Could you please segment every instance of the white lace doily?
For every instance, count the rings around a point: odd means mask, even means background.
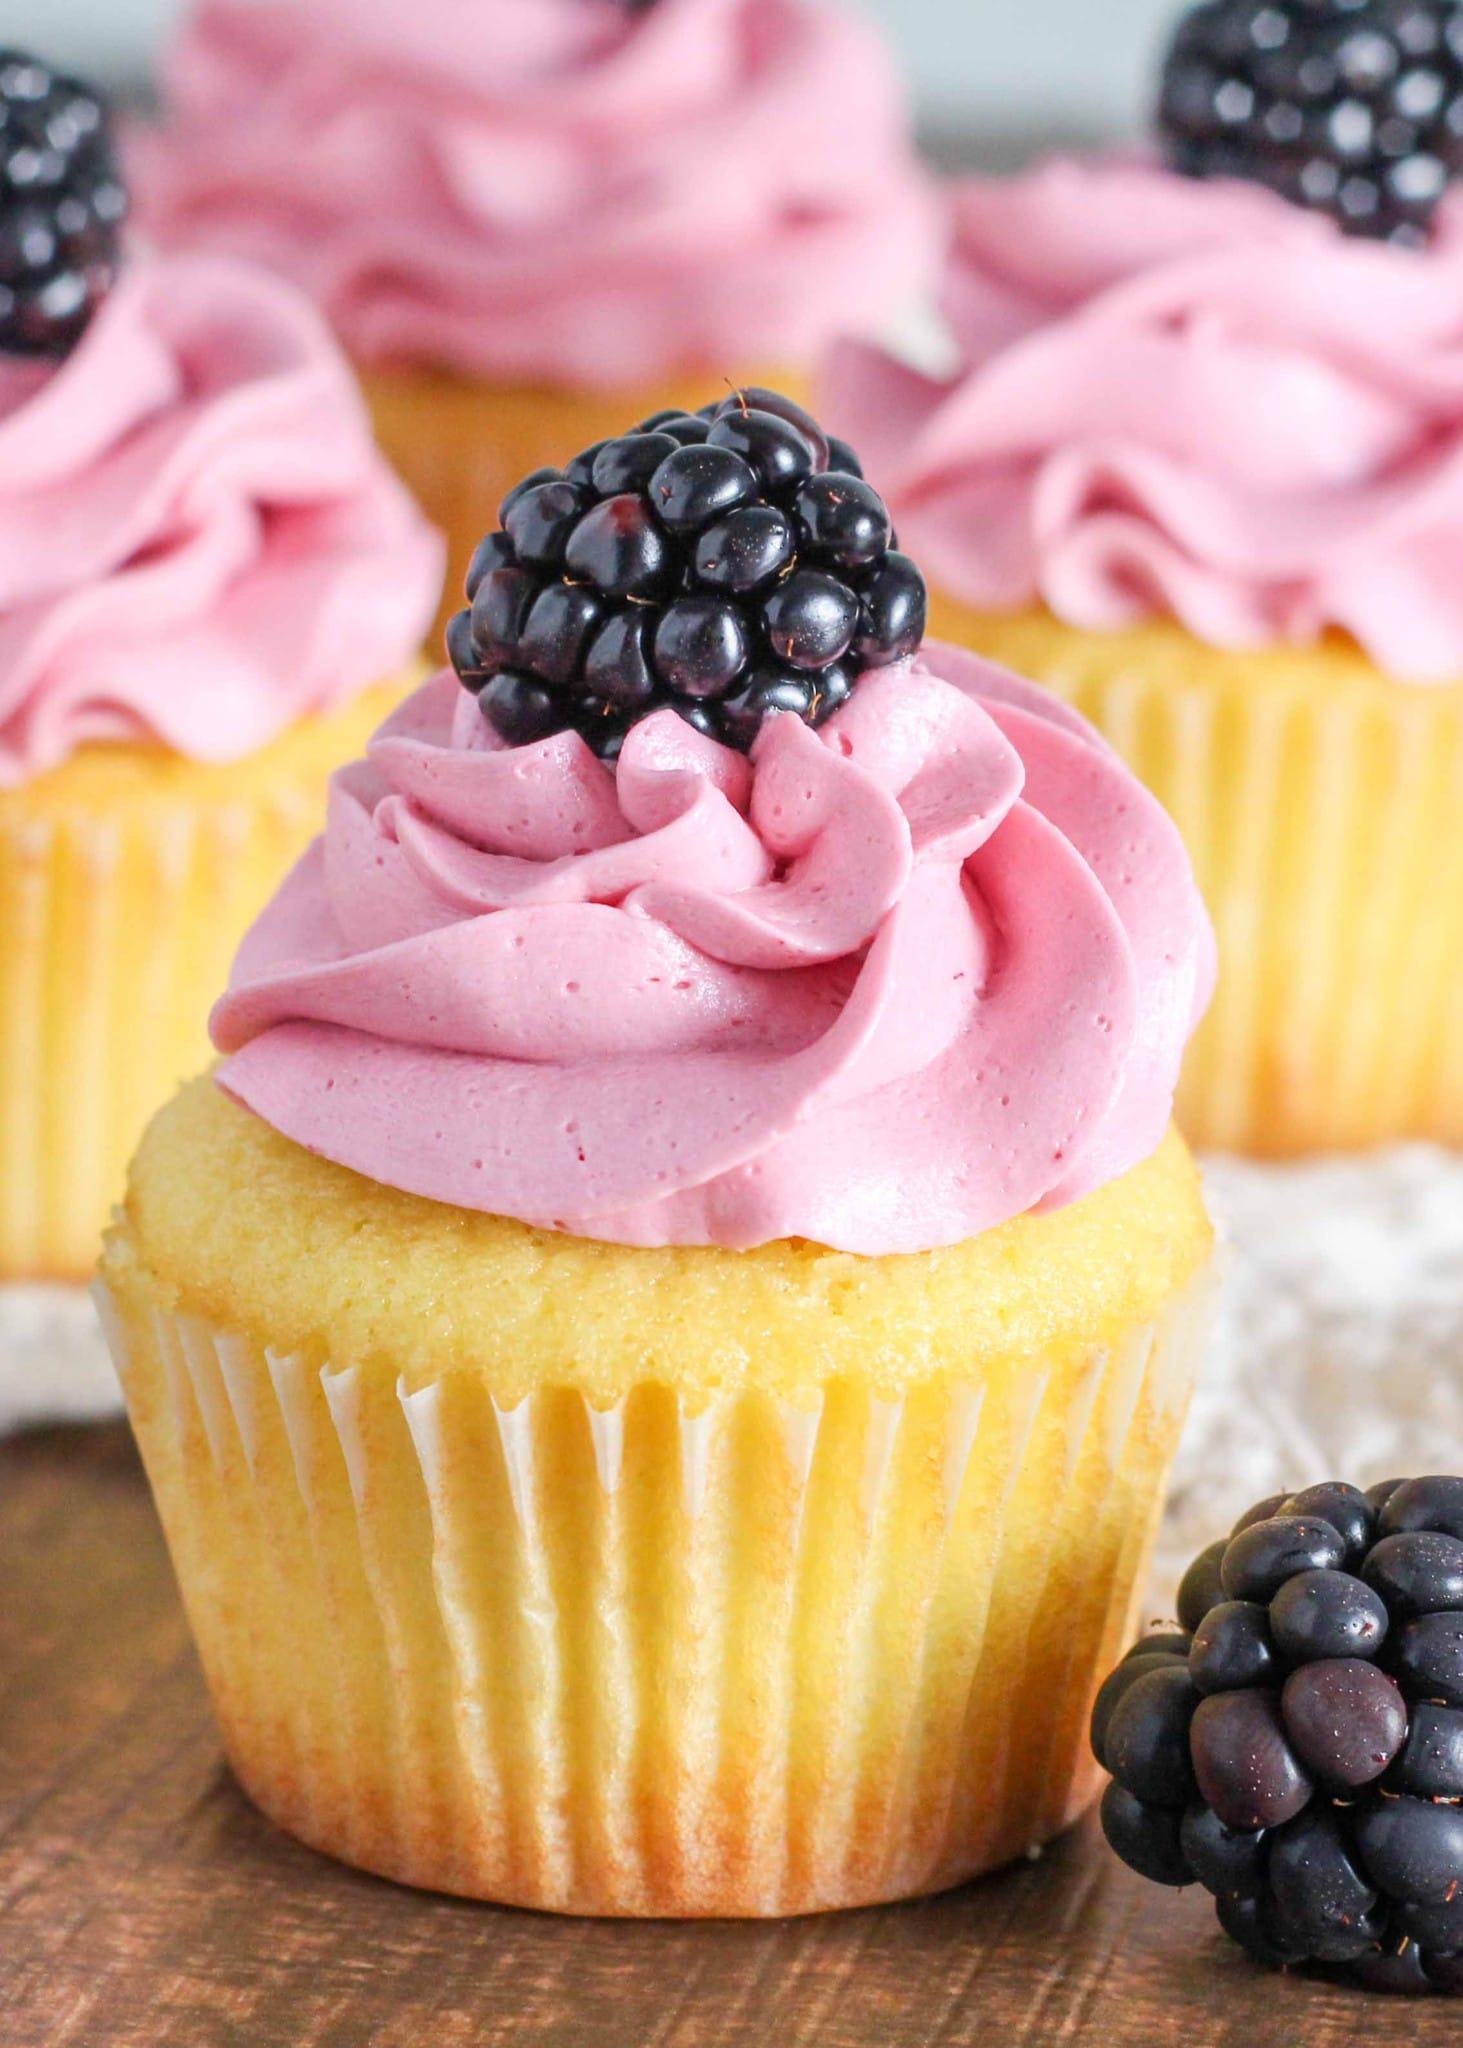
[[[1160,1591],[1166,1594],[1183,1562],[1227,1529],[1246,1507],[1276,1491],[1339,1476],[1364,1485],[1397,1474],[1463,1470],[1463,1156],[1419,1145],[1358,1157],[1277,1165],[1210,1157],[1204,1169],[1212,1207],[1230,1241],[1221,1317],[1178,1460],[1162,1549]]]
[[[0,1432],[45,1422],[93,1420],[121,1412],[121,1394],[89,1290],[82,1286],[0,1285]]]

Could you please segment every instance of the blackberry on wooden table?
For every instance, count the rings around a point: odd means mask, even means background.
[[[1335,1482],[1261,1503],[1191,1565],[1180,1594],[1180,1626],[1137,1642],[1098,1693],[1090,1733],[1095,1756],[1114,1777],[1102,1804],[1103,1828],[1114,1851],[1145,1879],[1172,1886],[1198,1882],[1214,1895],[1221,1927],[1257,1960],[1272,1967],[1327,1966],[1368,1990],[1463,1995],[1463,1478],[1391,1481],[1367,1494]]]

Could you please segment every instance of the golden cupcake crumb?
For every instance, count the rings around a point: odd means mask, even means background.
[[[463,1376],[485,1380],[505,1404],[547,1385],[565,1385],[605,1403],[646,1382],[710,1393],[749,1388],[790,1395],[847,1372],[887,1395],[936,1375],[975,1376],[1065,1347],[1080,1354],[1147,1320],[1205,1264],[1213,1243],[1194,1164],[1173,1132],[1149,1161],[1078,1203],[1048,1216],[1025,1216],[948,1249],[870,1259],[793,1240],[742,1253],[714,1247],[630,1248],[542,1232],[516,1221],[457,1209],[383,1187],[301,1149],[202,1077],[185,1088],[152,1123],[134,1162],[123,1224],[110,1238],[103,1269],[110,1285],[304,1352],[401,1374],[407,1387]]]

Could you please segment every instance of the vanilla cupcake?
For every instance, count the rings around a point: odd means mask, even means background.
[[[0,239],[21,252],[0,292],[0,1069],[0,1304],[22,1284],[84,1281],[142,1124],[205,1051],[208,1001],[245,928],[318,828],[328,776],[405,693],[440,571],[441,547],[374,450],[365,412],[344,361],[312,308],[278,279],[217,258],[119,259],[116,234],[123,209],[96,97],[27,58],[0,57],[7,156],[0,156]],[[32,128],[54,137],[50,168],[22,160]]]
[[[235,1771],[266,1813],[316,1847],[407,1882],[557,1911],[758,1916],[898,1898],[956,1883],[1049,1839],[1089,1800],[1086,1710],[1131,1623],[1207,1317],[1212,1243],[1193,1164],[1168,1122],[1180,1055],[1212,977],[1212,940],[1177,833],[1112,752],[1058,701],[952,647],[919,647],[920,604],[880,503],[804,414],[729,401],[729,437],[679,450],[643,484],[585,510],[559,567],[526,565],[512,529],[494,539],[453,672],[429,682],[334,782],[327,828],[248,937],[213,1023],[223,1062],[155,1119],[103,1262],[103,1299],[119,1366]],[[778,570],[756,569],[781,522],[792,548]],[[638,648],[656,680],[634,703]]]
[[[933,207],[913,153],[898,74],[873,28],[822,0],[427,0],[408,8],[395,0],[202,0],[190,13],[165,69],[163,125],[136,141],[139,218],[162,243],[242,252],[278,266],[316,298],[362,371],[384,448],[453,542],[451,589],[458,592],[470,552],[512,482],[635,420],[746,381],[795,386],[840,326],[877,331],[933,276]]]
[[[1093,719],[1170,809],[1184,833],[1220,936],[1221,983],[1179,1089],[1179,1120],[1195,1143],[1279,1155],[1413,1138],[1463,1143],[1463,384],[1459,372],[1463,202],[1418,180],[1442,172],[1449,103],[1463,106],[1463,63],[1445,47],[1436,9],[1381,22],[1344,7],[1206,8],[1185,22],[1167,76],[1163,120],[1170,157],[1048,162],[1017,178],[959,185],[945,303],[961,357],[956,374],[934,383],[856,347],[835,364],[829,411],[864,450],[935,586],[934,619],[948,635],[1055,688]],[[1371,140],[1343,163],[1326,154],[1348,123]]]

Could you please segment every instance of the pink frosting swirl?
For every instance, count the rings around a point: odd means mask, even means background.
[[[1182,1049],[1213,982],[1212,936],[1182,846],[1167,816],[1087,725],[1043,692],[952,648],[930,646],[915,663],[870,675],[823,731],[777,718],[746,760],[659,712],[633,730],[614,774],[573,734],[507,750],[449,673],[427,685],[335,781],[327,828],[246,941],[213,1023],[226,1088],[288,1137],[384,1184],[603,1241],[751,1246],[794,1235],[869,1255],[923,1249],[963,1239],[1033,1207],[1065,1204],[1143,1160],[1166,1130]]]
[[[168,126],[133,140],[136,218],[161,241],[232,249],[270,261],[312,292],[358,361],[428,361],[487,376],[614,386],[669,371],[810,361],[839,326],[879,321],[934,270],[933,206],[912,152],[896,70],[871,27],[823,0],[664,0],[641,14],[601,0],[202,0],[175,48],[167,71]]]
[[[946,301],[963,360],[958,376],[936,384],[858,346],[841,351],[831,373],[833,423],[861,441],[914,549],[945,588],[982,608],[1016,608],[1040,598],[1069,623],[1102,631],[1167,612],[1204,640],[1229,648],[1313,640],[1329,627],[1346,631],[1395,676],[1422,681],[1463,674],[1463,203],[1445,205],[1434,244],[1423,254],[1344,236],[1329,222],[1255,186],[1191,182],[1146,161],[1053,162],[1013,181],[969,181],[957,188]]]
[[[0,787],[52,768],[85,741],[152,739],[199,760],[231,759],[256,749],[304,714],[337,704],[403,666],[421,644],[441,584],[442,546],[377,453],[350,370],[312,307],[277,279],[216,258],[177,258],[138,263],[115,290],[73,354],[59,366],[0,361]]]

